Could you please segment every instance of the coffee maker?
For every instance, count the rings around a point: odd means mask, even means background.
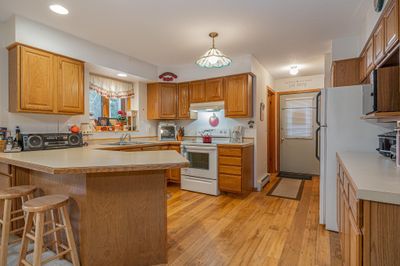
[[[234,126],[231,132],[230,142],[233,143],[242,143],[243,141],[244,131],[244,127],[242,126]]]

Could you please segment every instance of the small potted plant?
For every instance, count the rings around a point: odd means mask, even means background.
[[[118,115],[117,117],[118,123],[121,129],[123,129],[123,128],[127,121],[127,115],[125,111],[121,110],[118,111]]]

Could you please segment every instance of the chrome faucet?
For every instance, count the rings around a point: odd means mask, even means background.
[[[122,134],[120,138],[120,143],[121,145],[125,143],[126,143],[126,139],[128,138],[128,141],[131,142],[131,135],[127,133],[126,134]]]

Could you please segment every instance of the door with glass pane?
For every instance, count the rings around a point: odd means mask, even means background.
[[[318,141],[317,132],[318,127],[317,122],[317,93],[302,93],[300,94],[289,94],[280,96],[280,172],[286,172],[319,175],[319,162],[316,152],[318,150],[317,141]]]

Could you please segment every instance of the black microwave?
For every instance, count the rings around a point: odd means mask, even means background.
[[[367,84],[363,86],[363,114],[366,115],[373,113],[378,111],[377,105],[378,87],[378,72],[379,71],[375,70],[371,73],[370,80],[370,84]]]

